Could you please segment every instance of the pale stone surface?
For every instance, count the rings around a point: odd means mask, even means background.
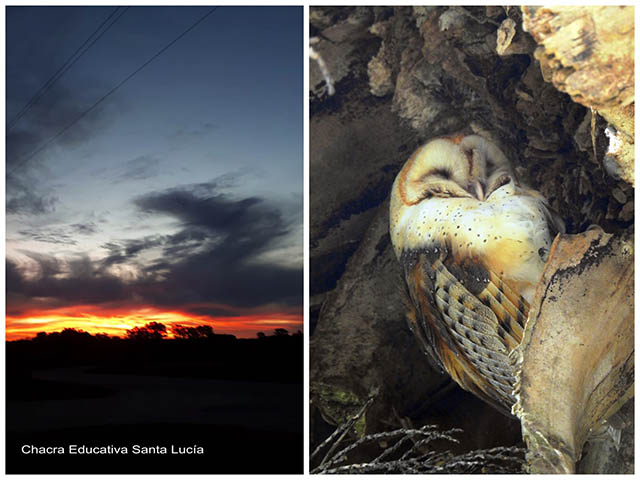
[[[517,401],[514,411],[522,421],[523,434],[529,449],[527,456],[532,473],[574,473],[576,463],[581,457],[585,442],[603,429],[603,422],[615,414],[633,394],[634,367],[633,234],[617,238],[594,227],[583,234],[558,236],[554,242],[546,267],[532,303],[522,342],[515,352],[518,358]]]
[[[535,58],[539,61],[545,80],[551,82],[561,91],[568,93],[574,101],[594,109],[620,132],[620,146],[610,153],[620,165],[622,179],[634,185],[634,6],[628,6],[553,6],[549,7],[522,7],[524,29],[531,34],[540,46],[535,52]]]

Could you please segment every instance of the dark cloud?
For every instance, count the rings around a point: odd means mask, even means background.
[[[120,242],[109,242],[100,246],[110,253],[101,261],[101,265],[105,268],[114,265],[127,263],[138,256],[138,254],[146,250],[164,245],[164,237],[160,235],[153,235],[138,239],[125,240]]]
[[[231,262],[224,258],[222,250],[214,249],[205,253],[188,257],[177,265],[173,265],[166,277],[165,283],[170,286],[171,297],[158,297],[154,300],[160,304],[185,300],[193,302],[204,301],[214,301],[236,306],[253,307],[273,302],[289,305],[296,305],[302,302],[302,270],[275,265],[251,265]]]
[[[123,249],[121,245],[114,242],[108,242],[110,243],[103,244],[100,248],[106,249],[109,253],[100,263],[103,270],[113,265],[125,263],[128,259],[124,254]]]
[[[59,200],[53,192],[41,190],[43,179],[49,178],[53,168],[69,168],[62,165],[52,165],[47,156],[49,149],[58,146],[75,146],[83,143],[106,125],[111,117],[111,110],[108,105],[102,106],[83,118],[61,136],[56,136],[72,123],[104,93],[93,88],[73,91],[60,84],[56,84],[53,88],[37,101],[11,130],[7,129],[6,138],[6,162],[7,214],[40,215],[53,212]],[[34,155],[37,151],[54,137],[58,137],[51,145]],[[7,97],[7,103],[18,102],[14,97]],[[24,103],[20,103],[14,110],[19,111]],[[36,87],[30,94],[38,91]]]
[[[10,215],[16,215],[20,214],[31,215],[40,215],[50,213],[55,211],[55,207],[59,200],[56,196],[48,195],[39,195],[31,190],[25,190],[20,194],[7,199],[6,206],[6,213]]]
[[[244,167],[233,171],[222,174],[208,181],[199,183],[190,184],[182,189],[197,197],[204,198],[229,191],[234,188],[239,186],[244,178],[254,170],[248,167]]]
[[[24,291],[23,278],[23,274],[15,263],[8,259],[6,261],[5,276],[7,293],[12,292],[20,292]]]
[[[51,188],[42,185],[38,176],[26,175],[15,175],[7,178],[6,191],[6,213],[10,215],[41,215],[54,212],[59,201],[59,199]]]
[[[111,80],[97,73],[93,78],[83,78],[80,89],[78,74],[82,71],[84,58],[58,78],[43,94],[39,90],[53,77],[78,46],[78,38],[68,33],[82,25],[88,35],[93,30],[92,21],[104,17],[112,7],[89,10],[76,8],[44,7],[29,8],[9,7],[6,14],[12,18],[7,23],[7,41],[6,58],[6,112],[7,120],[6,143],[7,192],[15,181],[24,180],[25,173],[36,172],[42,176],[61,165],[50,165],[49,156],[51,150],[61,146],[76,146],[84,143],[108,124],[113,117],[113,107],[120,104],[117,98],[109,100],[85,116],[83,114],[112,87]],[[55,141],[38,153],[33,154],[55,137]],[[35,96],[35,100],[24,113],[20,112]],[[73,127],[63,131],[73,123]],[[27,187],[34,187],[30,182]]]
[[[180,143],[187,141],[193,141],[199,138],[209,135],[214,131],[219,129],[219,126],[213,124],[208,122],[205,122],[200,124],[198,128],[187,129],[180,129],[176,131],[173,135],[169,139]]]
[[[147,213],[161,213],[174,216],[188,225],[198,225],[207,227],[213,230],[234,230],[238,227],[250,227],[249,223],[245,217],[249,211],[249,207],[260,202],[259,198],[249,198],[238,201],[228,201],[221,195],[205,198],[201,198],[188,191],[174,189],[163,193],[149,194],[138,198],[134,201],[140,209]]]
[[[61,262],[53,256],[36,253],[37,252],[21,251],[34,262],[37,269],[36,272],[37,278],[45,278],[54,277],[63,272],[63,268]]]
[[[12,129],[7,131],[6,138],[6,148],[7,160],[6,169],[9,181],[16,175],[30,167],[41,166],[42,159],[46,157],[46,150],[32,157],[33,153],[75,121],[101,96],[101,92],[95,89],[72,90],[60,84],[56,84],[53,88],[37,101]],[[105,126],[110,112],[109,108],[100,108],[84,117],[71,128],[56,139],[55,144],[69,146],[85,142],[92,134]]]
[[[184,227],[180,232],[165,239],[165,257],[161,263],[153,265],[149,269],[168,269],[164,282],[171,287],[172,297],[156,297],[157,302],[176,301],[176,297],[182,296],[189,301],[214,301],[235,305],[254,306],[273,301],[294,304],[301,301],[302,289],[302,271],[275,264],[259,264],[254,260],[258,254],[267,250],[281,237],[289,233],[289,226],[279,210],[257,197],[235,200],[221,194],[202,197],[194,195],[190,189],[174,189],[141,196],[135,203],[146,213],[170,215],[179,220]],[[179,246],[188,245],[188,240],[200,242],[197,254],[187,247],[180,251]],[[171,264],[167,264],[166,258],[172,258]]]
[[[140,210],[151,216],[166,215],[173,217],[181,229],[172,235],[150,235],[142,238],[108,242],[101,246],[109,253],[101,261],[92,261],[86,256],[62,264],[53,257],[24,252],[35,262],[37,274],[26,275],[26,270],[8,260],[7,267],[8,291],[15,294],[55,298],[57,302],[129,302],[167,307],[188,308],[190,304],[215,304],[247,309],[269,304],[288,306],[302,306],[302,268],[293,268],[273,263],[258,262],[256,258],[260,253],[267,251],[281,238],[290,232],[291,226],[279,209],[258,197],[235,199],[216,192],[212,183],[145,194],[134,201]],[[108,272],[113,265],[135,264],[141,274],[136,280],[126,281]],[[138,258],[145,252],[155,253],[156,260],[141,262]],[[210,308],[200,306],[192,313],[199,313]],[[213,309],[219,314],[228,311],[221,307]]]
[[[52,231],[46,232],[38,231],[22,230],[17,232],[24,238],[40,242],[53,244],[66,245],[76,245],[77,241],[72,236],[60,231]]]
[[[86,235],[90,235],[98,232],[98,228],[94,222],[88,222],[84,223],[78,223],[70,225],[71,232],[75,234]]]
[[[32,265],[19,265],[10,259],[6,260],[7,296],[7,309],[9,313],[16,315],[20,313],[21,303],[28,307],[33,307],[29,300],[38,299],[41,306],[54,307],[67,305],[90,304],[99,304],[107,302],[131,300],[133,292],[117,277],[97,271],[93,262],[87,257],[80,257],[71,261],[63,263],[50,256],[38,255],[31,252],[27,252],[35,264],[35,273]]]
[[[146,195],[137,199],[136,204],[147,213],[172,215],[184,225],[183,231],[167,239],[165,253],[173,253],[173,260],[168,267],[165,259],[162,267],[168,268],[164,282],[170,286],[171,297],[156,297],[155,302],[177,301],[179,296],[189,301],[212,301],[234,305],[251,307],[274,301],[290,305],[300,303],[302,298],[302,270],[275,264],[260,264],[255,261],[256,256],[274,244],[277,239],[289,233],[290,229],[279,210],[258,197],[235,200],[221,194],[200,197],[185,189],[175,189]],[[202,239],[203,243],[197,253],[187,250],[184,256],[175,258],[176,251],[170,248],[183,244],[187,238]],[[203,239],[203,233],[209,234],[209,242]]]
[[[66,227],[53,227],[49,225],[43,227],[37,228],[20,230],[18,233],[24,238],[31,240],[52,244],[69,245],[77,245],[77,236],[83,236],[95,234],[98,230],[94,222],[79,223],[73,224]]]
[[[152,177],[158,174],[157,166],[160,160],[150,155],[141,155],[124,163],[121,168],[121,170],[112,181],[113,184],[127,181],[144,180]]]
[[[207,307],[195,305],[189,307],[189,311],[194,314],[200,316],[220,317],[229,316],[234,314],[233,309],[229,308],[224,308],[224,306],[217,306]]]

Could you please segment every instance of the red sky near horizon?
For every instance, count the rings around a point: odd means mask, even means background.
[[[54,332],[69,328],[85,331],[92,334],[103,333],[110,335],[125,336],[127,330],[152,322],[160,322],[167,326],[170,338],[171,326],[178,324],[186,326],[211,325],[215,333],[224,334],[232,334],[239,338],[254,338],[259,331],[269,335],[277,328],[286,328],[291,334],[302,329],[303,317],[301,313],[274,312],[223,317],[200,316],[175,310],[165,311],[153,307],[136,309],[125,312],[121,310],[95,310],[95,307],[78,306],[30,312],[22,316],[6,315],[6,341],[10,341],[35,337],[38,332]]]

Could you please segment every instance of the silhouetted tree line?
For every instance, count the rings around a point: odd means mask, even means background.
[[[108,335],[103,333],[91,334],[85,331],[72,328],[66,328],[61,331],[52,333],[38,332],[32,340],[37,342],[50,341],[57,341],[67,343],[79,343],[92,340],[106,341],[111,340],[122,340],[121,337]],[[126,332],[124,339],[136,341],[159,341],[167,338],[169,331],[166,325],[159,322],[150,322],[141,327],[133,327]],[[205,340],[217,337],[236,337],[228,334],[216,334],[210,325],[184,326],[180,324],[171,326],[171,333],[175,339],[184,340]],[[272,337],[301,337],[303,333],[299,330],[291,335],[285,328],[278,328],[273,331]],[[269,337],[263,332],[257,332],[257,339],[265,339]]]
[[[286,329],[280,328],[274,330],[268,335],[260,331],[255,338],[237,338],[233,335],[217,334],[210,325],[187,326],[180,325],[167,326],[159,322],[152,322],[130,329],[123,338],[102,333],[94,334],[71,328],[52,333],[40,332],[32,339],[7,342],[7,375],[30,376],[29,372],[34,369],[81,366],[90,368],[97,373],[156,375],[204,378],[235,379],[286,382],[301,382],[303,377],[303,336],[300,330],[291,335]]]
[[[115,341],[127,340],[140,341],[156,341],[166,339],[169,332],[166,325],[159,322],[150,322],[141,327],[134,327],[128,330],[123,338],[115,335],[111,336],[103,333],[91,334],[85,331],[72,328],[66,328],[59,332],[38,332],[32,341],[39,342],[50,341],[48,342],[79,343],[95,340],[108,341],[110,340]],[[234,335],[225,335],[215,334],[213,328],[208,325],[200,325],[192,327],[177,324],[171,327],[171,332],[175,339],[186,340],[195,340],[212,339],[215,337],[231,337],[235,339]],[[16,342],[24,342],[30,340],[19,340]]]
[[[275,329],[272,336],[275,337],[284,337],[288,336],[297,337],[302,337],[302,332],[299,330],[290,336],[288,330],[282,328],[278,328],[276,329]],[[267,335],[263,332],[257,332],[257,338],[259,339],[263,339],[267,338]]]
[[[164,324],[157,322],[150,322],[141,327],[135,327],[127,331],[126,338],[130,340],[143,341],[154,341],[161,340],[167,335],[167,328]]]

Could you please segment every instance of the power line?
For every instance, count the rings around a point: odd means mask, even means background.
[[[111,13],[84,42],[66,61],[42,86],[20,111],[7,127],[7,131],[11,131],[19,121],[34,104],[48,92],[55,82],[57,82],[106,32],[122,17],[129,7],[126,7],[113,22],[106,27],[83,51],[83,49],[102,28],[116,13],[121,7],[116,7]]]
[[[16,163],[13,169],[6,174],[10,176],[19,168],[21,164],[25,163],[34,157],[74,126],[78,122],[127,82],[148,65],[162,54],[183,37],[218,9],[220,7],[214,7],[168,44],[160,50],[140,66],[104,95],[90,107],[82,113],[68,125],[33,152]]]

